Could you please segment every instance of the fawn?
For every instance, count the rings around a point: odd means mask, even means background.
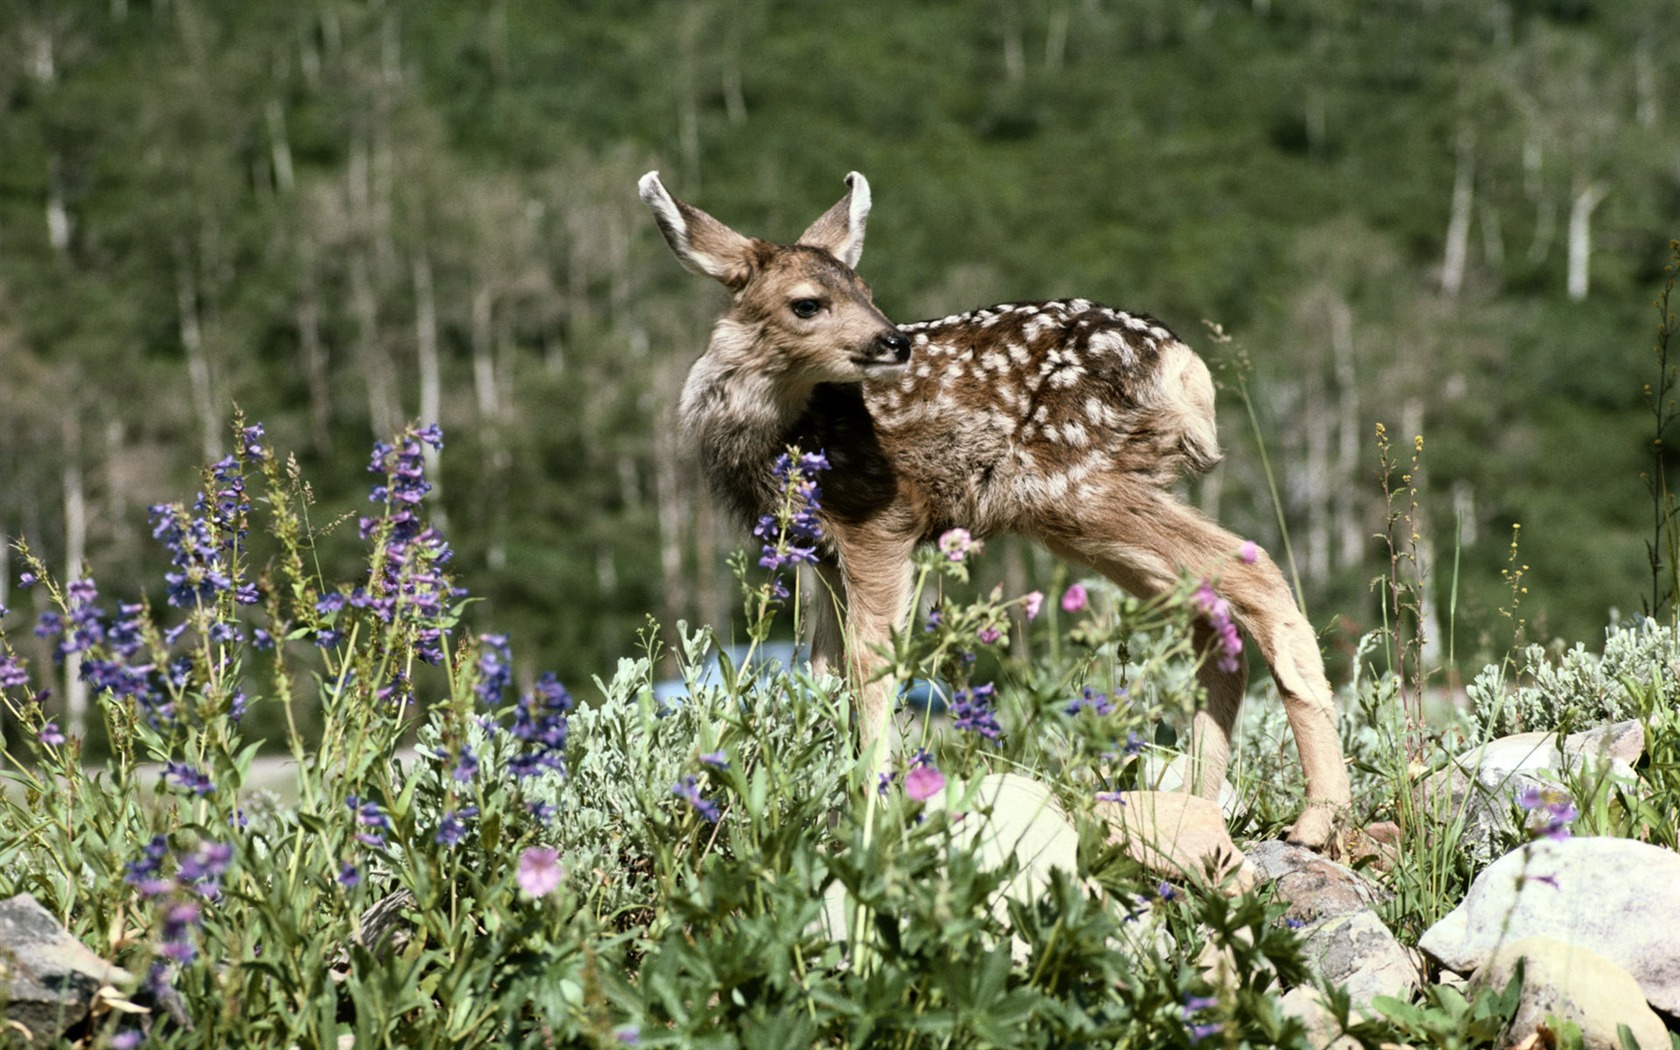
[[[681,428],[695,444],[712,490],[749,525],[770,510],[777,495],[771,464],[789,444],[825,452],[832,468],[823,477],[821,575],[837,601],[816,601],[812,662],[818,667],[847,665],[859,690],[858,728],[865,753],[882,750],[893,698],[876,650],[907,617],[914,547],[960,525],[978,538],[1009,531],[1034,537],[1057,555],[1091,567],[1135,595],[1150,596],[1175,587],[1184,572],[1210,579],[1238,626],[1257,643],[1282,697],[1304,769],[1308,801],[1289,838],[1317,849],[1329,846],[1351,798],[1330,693],[1315,635],[1269,557],[1237,558],[1243,543],[1166,490],[1184,471],[1206,471],[1219,461],[1212,380],[1203,361],[1156,320],[1080,299],[999,305],[939,320],[896,326],[874,305],[870,288],[856,273],[872,198],[865,178],[851,172],[848,193],[789,246],[747,237],[669,194],[654,171],[638,185],[672,251],[687,268],[725,284],[732,300],[685,382],[680,403]],[[1207,703],[1192,719],[1190,788],[1216,798],[1247,678],[1242,662],[1205,659],[1197,670]],[[1205,621],[1195,631],[1204,652],[1215,636]]]

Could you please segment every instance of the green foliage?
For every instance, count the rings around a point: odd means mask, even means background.
[[[1673,23],[1653,4],[1382,5],[1354,16],[1334,4],[863,3],[812,12],[785,0],[594,3],[395,4],[4,0],[0,22],[0,230],[0,527],[71,579],[87,557],[110,583],[162,600],[142,571],[144,513],[193,462],[218,458],[228,404],[265,420],[337,503],[358,487],[356,449],[413,417],[445,423],[460,446],[438,481],[462,568],[481,581],[479,615],[522,638],[521,659],[580,681],[625,653],[650,609],[666,624],[735,620],[722,561],[733,534],[702,512],[670,427],[679,373],[699,346],[717,300],[671,264],[633,193],[635,177],[656,166],[691,199],[756,235],[789,238],[831,201],[850,167],[875,179],[877,205],[865,269],[890,317],[937,316],[987,301],[1078,294],[1153,313],[1196,344],[1206,317],[1242,333],[1256,363],[1243,395],[1283,462],[1313,464],[1272,508],[1253,443],[1236,436],[1218,496],[1225,519],[1272,549],[1292,535],[1309,609],[1335,609],[1362,630],[1380,618],[1368,526],[1381,508],[1355,456],[1323,456],[1381,421],[1430,433],[1435,460],[1424,498],[1463,509],[1462,640],[1495,636],[1503,529],[1527,522],[1548,635],[1585,637],[1648,569],[1643,522],[1620,501],[1575,498],[1639,469],[1660,486],[1669,388],[1639,360],[1598,349],[1644,341],[1650,319],[1635,304],[1659,278],[1671,220],[1673,108],[1660,104],[1680,62]],[[1589,295],[1569,297],[1569,211],[1581,193],[1602,191],[1592,216]],[[1443,256],[1461,172],[1469,190],[1462,283],[1443,291]],[[355,564],[359,549],[329,536],[318,553],[335,573]],[[1420,544],[1445,546],[1450,516],[1438,510]],[[555,616],[560,600],[594,615]]]
[[[1258,899],[1182,893],[1096,851],[1102,887],[1058,870],[1041,898],[1002,897],[1016,861],[981,861],[962,822],[978,818],[972,785],[991,768],[1031,769],[1059,784],[1074,815],[1137,761],[1127,742],[1185,688],[1185,595],[1144,604],[1103,592],[1062,642],[1075,657],[1003,719],[925,735],[916,763],[948,780],[949,808],[930,808],[902,769],[880,780],[850,755],[838,679],[740,669],[720,656],[719,685],[704,685],[710,633],[681,631],[686,695],[659,701],[650,688],[656,635],[641,660],[624,660],[597,707],[575,711],[559,684],[543,676],[515,695],[507,639],[462,631],[464,596],[441,571],[442,539],[420,517],[429,429],[375,448],[375,511],[361,523],[367,568],[338,583],[316,570],[308,486],[269,449],[260,427],[239,428],[239,454],[215,464],[194,507],[159,511],[158,536],[172,560],[166,605],[100,605],[93,580],[60,584],[22,552],[58,609],[46,633],[94,679],[114,758],[108,770],[90,764],[44,713],[30,664],[1,636],[6,707],[25,729],[23,754],[8,753],[10,790],[0,801],[0,893],[30,892],[140,981],[100,1004],[90,1024],[96,1041],[139,1025],[155,1045],[329,1045],[345,1034],[365,1045],[611,1045],[627,1032],[652,1045],[836,1045],[1061,1046],[1078,1041],[1184,1046],[1217,1027],[1253,1046],[1300,1046],[1300,1027],[1279,1017],[1269,995],[1306,977],[1292,935]],[[942,676],[980,697],[965,654],[1006,645],[1005,629],[1028,635],[1042,599],[947,594],[943,623],[903,633],[895,646],[908,674]],[[256,748],[242,727],[262,707],[282,708],[294,780],[279,798],[248,791]],[[971,549],[925,555],[919,582],[963,584]],[[1225,947],[1235,983],[1217,993],[1192,959],[1205,942]],[[1100,673],[1123,683],[1113,700],[1055,701]],[[318,745],[308,744],[294,712],[319,707]],[[253,552],[273,547],[259,574]]]
[[[1631,625],[1618,625],[1607,629],[1601,655],[1590,654],[1583,643],[1550,649],[1537,645],[1524,646],[1512,655],[1511,663],[1485,667],[1467,687],[1477,718],[1491,737],[1517,732],[1560,730],[1568,732],[1635,717],[1640,708],[1639,693],[1647,689],[1655,692],[1647,701],[1653,710],[1674,704],[1680,665],[1680,640],[1674,628],[1645,618]]]
[[[1470,998],[1450,986],[1436,985],[1425,988],[1423,1002],[1416,1005],[1389,997],[1378,997],[1374,1004],[1383,1015],[1397,1024],[1409,1043],[1447,1050],[1469,1050],[1502,1045],[1500,1041],[1519,1004],[1523,980],[1523,967],[1519,964],[1506,987],[1497,991],[1487,988],[1474,989]]]

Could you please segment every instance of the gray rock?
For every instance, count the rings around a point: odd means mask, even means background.
[[[1486,986],[1500,991],[1510,982],[1518,959],[1525,960],[1523,982],[1518,1009],[1500,1044],[1512,1047],[1532,1035],[1551,1016],[1579,1025],[1585,1050],[1621,1050],[1617,1024],[1626,1024],[1639,1050],[1669,1050],[1671,1044],[1665,1025],[1650,1008],[1637,982],[1623,969],[1589,949],[1538,935],[1507,943],[1494,952],[1472,980],[1472,989]]]
[[[1502,737],[1464,752],[1423,784],[1420,808],[1444,824],[1463,816],[1464,832],[1461,842],[1478,864],[1491,862],[1501,847],[1520,833],[1512,809],[1516,796],[1525,788],[1556,785],[1565,774],[1595,770],[1621,784],[1632,785],[1638,780],[1631,765],[1643,751],[1643,727],[1632,720],[1567,735],[1560,749],[1556,733],[1531,732]]]
[[[1177,793],[1185,791],[1186,774],[1190,764],[1190,756],[1182,753],[1169,757],[1161,751],[1150,749],[1141,758],[1138,786],[1140,790]],[[1218,803],[1222,815],[1228,820],[1234,817],[1242,801],[1228,779],[1222,779],[1219,786]]]
[[[1014,860],[1018,868],[990,904],[995,918],[1007,927],[1009,902],[1034,903],[1048,890],[1053,872],[1060,869],[1071,879],[1078,879],[1078,832],[1045,784],[1023,775],[1004,773],[984,776],[963,795],[950,789],[926,802],[929,813],[958,805],[962,815],[952,823],[951,849],[971,851],[983,868],[1000,868]],[[1151,909],[1138,901],[1118,900],[1110,904],[1129,919],[1121,924],[1121,937],[1137,943],[1156,943],[1166,934]],[[835,883],[825,896],[822,924],[830,938],[843,938],[851,909],[845,888]],[[1030,946],[1017,938],[1012,941],[1012,953],[1018,962],[1026,959]]]
[[[1282,1016],[1299,1020],[1305,1028],[1309,1045],[1316,1050],[1358,1050],[1360,1044],[1341,1030],[1330,1010],[1324,1003],[1316,990],[1305,985],[1287,991],[1277,1001]]]
[[[21,894],[0,902],[0,1001],[7,1022],[25,1027],[36,1044],[49,1044],[87,1015],[95,993],[105,985],[131,986],[135,979],[125,971],[107,963],[73,937],[30,895]]]
[[[1373,911],[1366,909],[1319,919],[1300,928],[1304,958],[1310,970],[1325,981],[1345,987],[1355,1008],[1367,1008],[1376,997],[1386,995],[1408,1000],[1420,987],[1418,967],[1412,956]]]
[[[1543,936],[1592,951],[1632,974],[1652,1006],[1671,1015],[1680,1014],[1680,926],[1680,854],[1633,840],[1613,838],[1574,838],[1561,841],[1537,840],[1499,859],[1477,877],[1462,904],[1423,934],[1418,946],[1448,968],[1467,974],[1482,967],[1499,946],[1531,936]]]
[[[1379,902],[1379,895],[1370,883],[1349,868],[1308,849],[1277,840],[1252,843],[1245,854],[1262,882],[1272,883],[1277,898],[1287,904],[1285,917],[1304,923],[1372,908]]]
[[[1147,868],[1172,879],[1201,884],[1222,885],[1227,892],[1243,893],[1255,884],[1255,872],[1230,837],[1224,818],[1215,802],[1179,792],[1126,791],[1094,804],[1092,813],[1107,824],[1109,844],[1118,845]]]

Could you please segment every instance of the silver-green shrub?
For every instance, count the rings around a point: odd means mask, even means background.
[[[1566,649],[1529,645],[1513,653],[1510,664],[1488,665],[1467,687],[1480,725],[1493,737],[1519,732],[1585,727],[1637,716],[1632,689],[1655,689],[1663,703],[1680,699],[1680,636],[1674,627],[1644,618],[1632,624],[1607,627],[1601,655],[1590,653],[1582,642]]]

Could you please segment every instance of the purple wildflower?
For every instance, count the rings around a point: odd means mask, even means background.
[[[989,741],[997,742],[1001,735],[1001,727],[997,720],[992,706],[995,690],[993,685],[985,684],[966,689],[958,690],[953,696],[951,706],[954,727],[961,731],[974,733]]]
[[[471,820],[479,814],[476,806],[466,806],[459,811],[445,810],[441,816],[438,828],[434,835],[434,840],[437,844],[453,847],[464,839],[467,829],[465,821]]]
[[[384,848],[386,844],[384,833],[391,828],[389,819],[379,804],[373,801],[363,802],[358,796],[352,795],[346,800],[347,808],[351,809],[356,815],[357,824],[364,829],[356,834],[357,841],[371,848]]]
[[[463,745],[456,759],[454,768],[451,772],[451,776],[454,781],[463,783],[471,780],[477,773],[479,766],[477,757],[470,746]]]
[[[1531,837],[1546,837],[1555,840],[1567,839],[1571,836],[1570,824],[1578,817],[1578,811],[1570,796],[1562,789],[1552,786],[1527,785],[1518,792],[1516,802],[1520,809],[1529,814],[1528,827]]]
[[[19,659],[9,654],[0,658],[0,688],[12,688],[28,686],[29,678],[28,672]]]
[[[726,754],[722,749],[712,752],[701,754],[698,759],[702,763],[715,768],[728,768],[729,762]]]
[[[671,792],[681,798],[691,806],[701,818],[710,823],[716,823],[721,815],[716,803],[703,797],[697,784],[697,777],[688,774],[682,781],[672,787]]]
[[[763,541],[759,566],[775,572],[789,566],[816,562],[824,533],[817,515],[821,508],[821,490],[815,479],[817,474],[828,469],[829,464],[822,452],[795,457],[790,453],[783,453],[773,465],[772,474],[783,502],[777,512],[761,516],[752,533]],[[786,588],[779,575],[772,580],[772,597],[785,597]]]
[[[337,878],[338,883],[345,888],[354,888],[362,882],[362,874],[356,865],[350,862],[344,862]]]
[[[252,461],[260,462],[267,458],[267,453],[261,443],[264,436],[264,426],[259,422],[242,428],[239,440],[241,457]]]
[[[510,769],[520,778],[535,776],[544,770],[565,772],[565,749],[568,737],[568,715],[574,705],[570,695],[552,673],[545,673],[528,693],[524,694],[517,703],[511,733],[522,744],[510,762]]]
[[[38,734],[40,742],[51,747],[58,747],[66,744],[66,738],[55,722],[47,722]]]
[[[369,500],[384,507],[381,515],[360,520],[360,533],[364,539],[378,539],[383,546],[384,557],[379,572],[367,589],[351,596],[352,605],[369,610],[382,622],[410,628],[414,654],[433,664],[443,661],[443,624],[453,600],[463,592],[451,585],[442,570],[454,553],[434,528],[427,526],[417,508],[432,485],[425,479],[424,446],[442,448],[441,431],[434,425],[405,433],[395,445],[376,443],[368,471],[383,476],[386,483],[372,486]]]
[[[1094,691],[1090,686],[1083,688],[1083,695],[1071,702],[1064,711],[1069,716],[1077,716],[1082,710],[1091,710],[1097,717],[1105,716],[1112,713],[1115,708],[1104,693]]]
[[[155,836],[143,847],[141,858],[126,863],[124,881],[138,889],[142,896],[151,897],[169,892],[174,886],[172,881],[161,879],[160,872],[163,858],[168,855],[169,849],[166,837],[160,834]]]
[[[201,912],[197,905],[189,901],[177,901],[164,906],[160,931],[160,953],[180,965],[190,964],[196,957],[198,952],[192,942],[192,934],[200,922]]]
[[[18,585],[19,589],[26,590],[30,589],[38,581],[38,577],[35,573],[28,571],[23,571],[18,578]]]
[[[214,789],[214,782],[206,773],[189,764],[170,761],[166,763],[162,779],[163,784],[190,792],[201,797],[211,794]]]
[[[483,704],[492,707],[502,702],[503,695],[512,682],[511,655],[508,636],[501,634],[484,633],[479,636],[480,645],[477,661],[478,680],[473,688]]]
[[[212,898],[219,894],[221,879],[230,866],[234,851],[232,845],[207,841],[200,844],[193,853],[182,858],[179,868],[179,878],[202,896]]]

